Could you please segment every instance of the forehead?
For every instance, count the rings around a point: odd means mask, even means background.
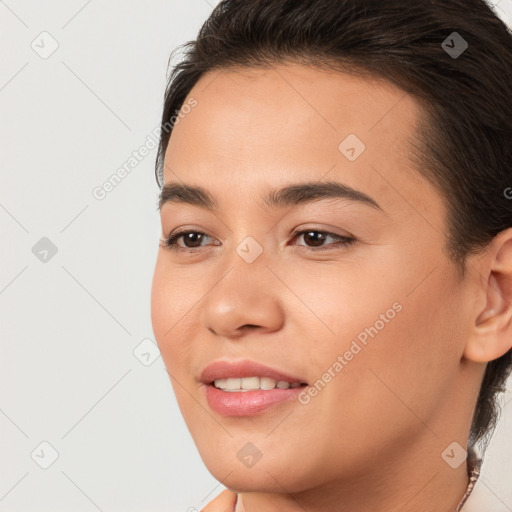
[[[363,78],[327,69],[318,69],[290,63],[267,68],[223,69],[205,73],[192,89],[188,98],[194,97],[198,104],[178,122],[171,137],[176,139],[178,131],[188,135],[187,127],[208,147],[217,147],[229,137],[243,138],[250,142],[292,145],[302,143],[305,136],[313,144],[332,147],[351,130],[370,143],[388,133],[388,127],[393,126],[393,136],[407,138],[415,124],[420,110],[413,98],[386,80],[375,78]],[[186,122],[187,118],[200,118],[201,124]],[[231,152],[237,154],[244,149],[233,147]]]
[[[164,181],[176,180],[207,187],[220,197],[223,190],[248,192],[252,189],[259,195],[267,186],[278,187],[291,182],[329,179],[342,182],[349,186],[367,191],[393,208],[398,200],[420,204],[435,198],[435,192],[414,168],[409,158],[411,140],[414,136],[421,109],[413,97],[386,80],[374,78],[362,78],[332,70],[318,69],[296,64],[282,64],[266,68],[228,69],[205,73],[191,91],[188,98],[194,98],[196,105],[185,113],[173,130],[166,153],[164,167]]]

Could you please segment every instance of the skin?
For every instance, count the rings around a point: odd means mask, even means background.
[[[237,500],[236,494],[232,492],[227,489],[225,489],[205,507],[201,509],[201,512],[233,512],[233,509],[236,504]]]
[[[467,488],[466,463],[452,469],[440,455],[453,441],[466,448],[474,405],[487,362],[500,356],[512,347],[512,229],[500,233],[483,253],[467,258],[468,272],[463,280],[445,251],[446,209],[442,194],[420,176],[409,158],[409,144],[421,112],[416,100],[385,80],[371,80],[289,63],[265,69],[225,70],[204,75],[190,93],[198,103],[174,128],[165,157],[164,180],[205,187],[217,200],[221,208],[216,213],[188,204],[168,203],[161,207],[162,238],[180,227],[207,234],[190,253],[159,247],[152,288],[151,307],[153,329],[185,421],[208,471],[231,491],[239,492],[238,511],[253,511],[426,512],[454,510]],[[252,359],[315,383],[365,328],[371,326],[396,302],[403,308],[306,406],[294,401],[279,404],[259,416],[224,417],[209,409],[198,377],[205,366],[216,359]],[[267,190],[303,181],[338,181],[374,197],[383,210],[345,199],[332,199],[268,210],[259,197]],[[337,248],[328,236],[322,244],[329,249],[315,252],[314,238],[291,234],[298,228],[355,237],[355,244]],[[349,161],[337,147],[351,132],[364,142],[366,149],[355,161]],[[263,253],[250,265],[236,253],[237,246],[250,235],[262,246]],[[250,441],[263,453],[261,459],[249,469],[238,459],[237,452]],[[210,510],[232,510],[234,495],[226,490],[215,505]],[[177,243],[186,248],[183,236]]]

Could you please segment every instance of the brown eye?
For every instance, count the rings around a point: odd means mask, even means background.
[[[304,232],[304,239],[307,243],[307,241],[312,242],[313,247],[321,246],[324,241],[326,237],[325,236],[322,232],[316,231],[307,231],[309,232]]]
[[[161,246],[163,247],[170,248],[177,251],[184,250],[192,250],[202,247],[201,243],[205,237],[207,237],[206,233],[191,231],[184,231],[182,232],[178,232],[161,241]],[[184,246],[177,243],[180,238],[183,238]]]
[[[187,232],[189,233],[182,234],[185,246],[191,248],[200,246],[200,243],[204,235],[203,233],[193,232]],[[198,243],[199,241],[199,245],[194,245]]]
[[[302,237],[307,245],[297,244],[302,247],[309,247],[313,250],[326,250],[338,247],[348,246],[355,242],[356,238],[347,237],[328,232],[317,230],[308,229],[308,230],[299,231],[294,233],[294,238],[298,238]],[[324,245],[324,242],[329,238],[333,238],[336,242]]]

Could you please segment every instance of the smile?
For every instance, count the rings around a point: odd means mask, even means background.
[[[239,378],[233,377],[235,378],[215,379],[213,383],[215,387],[224,391],[233,392],[242,391],[263,390],[284,389],[300,387],[306,384],[296,383],[290,383],[282,380],[278,381],[269,377],[249,377]]]

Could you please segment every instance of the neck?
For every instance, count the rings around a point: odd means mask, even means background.
[[[323,486],[294,493],[279,492],[275,493],[257,492],[249,492],[239,493],[236,512],[254,512],[263,510],[269,512],[324,512],[331,509],[340,512],[415,512],[455,512],[468,486],[467,461],[463,462],[458,468],[452,469],[440,455],[450,443],[436,438],[430,444],[429,448],[416,449],[412,447],[405,453],[381,458],[379,453],[379,463],[362,474],[339,479]]]

